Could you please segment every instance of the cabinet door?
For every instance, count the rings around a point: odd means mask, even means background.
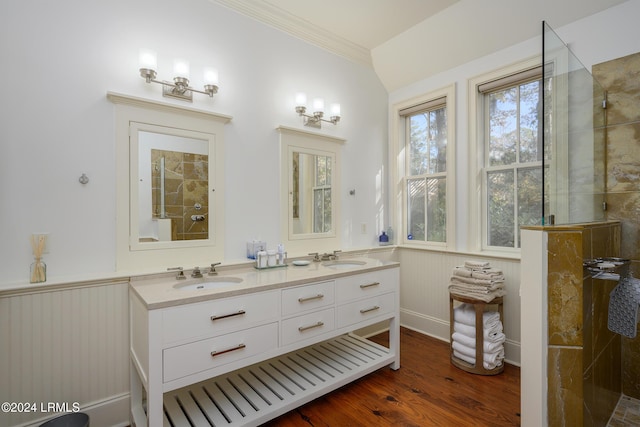
[[[213,368],[274,349],[278,344],[278,333],[277,322],[265,325],[247,329],[212,338],[170,348],[163,350],[163,381],[167,382]]]
[[[278,319],[279,313],[279,291],[269,291],[209,301],[164,309],[163,314],[163,343],[168,344],[177,343],[198,338],[205,338],[252,326],[269,321]]]
[[[334,304],[335,299],[334,295],[335,281],[328,281],[326,282],[316,283],[297,287],[284,289],[282,292],[282,310],[283,316],[287,316],[305,312],[311,310]]]
[[[336,280],[336,297],[338,304],[351,300],[364,298],[375,295],[397,290],[399,285],[399,268],[381,270],[340,278]]]

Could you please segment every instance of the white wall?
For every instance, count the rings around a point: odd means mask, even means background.
[[[384,206],[379,197],[378,180],[386,160],[387,116],[387,94],[373,70],[340,58],[206,0],[125,0],[38,2],[4,1],[0,21],[1,80],[7,83],[1,96],[0,135],[4,154],[0,157],[0,265],[3,271],[0,284],[26,283],[32,257],[28,239],[33,232],[50,232],[50,253],[45,255],[49,280],[105,274],[115,270],[115,153],[113,105],[106,99],[107,90],[233,115],[233,120],[226,128],[225,261],[245,258],[245,240],[258,236],[275,247],[279,239],[279,184],[278,125],[303,127],[293,108],[296,91],[342,103],[342,120],[337,126],[323,126],[322,132],[347,139],[343,154],[343,249],[370,246],[374,241]],[[173,59],[180,56],[190,61],[193,85],[201,86],[200,70],[210,64],[220,70],[220,91],[213,100],[196,94],[193,105],[162,98],[160,85],[147,85],[138,73],[138,49],[147,47],[158,51],[159,79],[170,79]],[[77,180],[85,172],[91,181],[83,186]],[[367,223],[369,232],[363,236],[359,224]],[[348,189],[356,189],[356,197],[348,196]]]

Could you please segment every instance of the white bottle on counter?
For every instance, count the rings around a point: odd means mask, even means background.
[[[273,267],[277,265],[277,255],[276,250],[270,249],[268,250],[267,251],[267,264],[269,267]]]
[[[278,243],[278,262],[277,260],[278,265],[284,265],[285,259],[284,260],[285,256],[284,246],[281,242],[279,245]]]
[[[256,264],[257,268],[265,268],[268,266],[267,263],[267,252],[263,250],[261,250],[256,253]]]

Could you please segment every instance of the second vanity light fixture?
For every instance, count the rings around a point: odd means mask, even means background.
[[[193,98],[193,92],[200,93],[211,97],[218,92],[218,71],[207,67],[204,71],[204,90],[202,91],[189,86],[189,63],[183,60],[178,59],[174,60],[174,65],[173,69],[174,73],[173,83],[166,81],[156,80],[157,72],[157,56],[155,52],[147,49],[141,49],[139,58],[140,74],[145,79],[147,83],[157,83],[163,85],[163,96],[167,97],[171,97],[192,102]]]
[[[304,125],[316,128],[321,128],[321,122],[327,122],[336,125],[340,120],[340,104],[332,104],[331,107],[330,116],[329,120],[323,119],[324,115],[324,100],[321,98],[315,98],[312,104],[313,110],[312,115],[306,114],[306,105],[307,101],[306,94],[302,93],[298,93],[295,100],[296,104],[295,110],[298,114],[300,116],[304,118]]]

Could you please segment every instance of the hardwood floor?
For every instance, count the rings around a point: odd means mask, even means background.
[[[507,364],[503,373],[493,376],[482,376],[468,373],[452,365],[449,359],[449,344],[401,327],[401,368],[397,371],[384,368],[275,419],[265,425],[270,427],[377,426],[520,426],[520,368]],[[386,345],[388,341],[387,333],[375,336],[370,340]]]

